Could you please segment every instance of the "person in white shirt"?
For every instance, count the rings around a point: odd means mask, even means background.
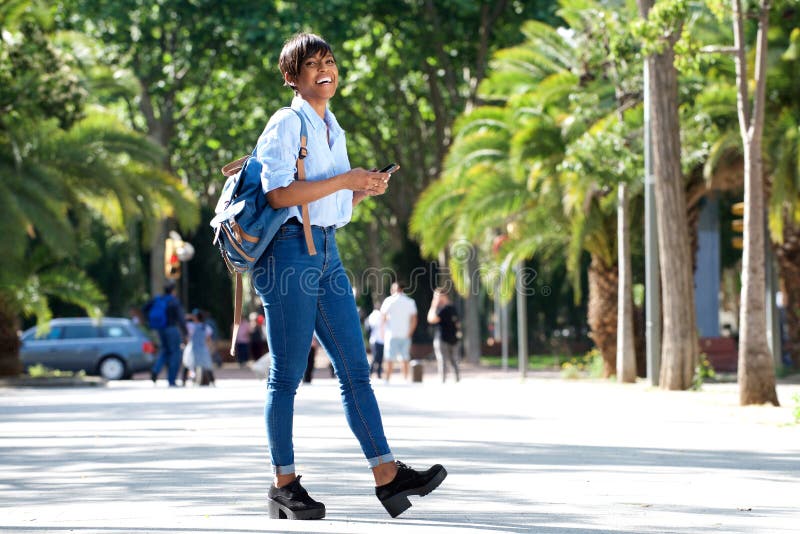
[[[418,323],[416,302],[404,294],[404,285],[400,282],[395,282],[391,289],[391,296],[385,299],[380,310],[384,320],[384,340],[385,344],[384,355],[387,360],[386,381],[388,382],[392,374],[394,361],[402,362],[403,376],[407,381],[409,377],[409,369],[411,337]]]

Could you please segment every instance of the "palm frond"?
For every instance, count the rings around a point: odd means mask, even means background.
[[[724,132],[713,144],[709,150],[707,159],[703,167],[703,177],[707,182],[711,180],[716,170],[720,164],[730,160],[733,157],[741,155],[742,151],[741,142],[741,138],[738,131],[730,129]]]

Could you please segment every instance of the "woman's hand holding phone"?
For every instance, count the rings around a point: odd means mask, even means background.
[[[399,169],[399,165],[395,163],[390,163],[390,164],[383,168],[379,171],[378,172],[391,174],[398,170]]]
[[[369,188],[365,190],[366,194],[369,196],[374,196],[384,194],[387,187],[392,173],[396,172],[400,167],[395,163],[391,163],[375,173],[379,175],[377,187]]]

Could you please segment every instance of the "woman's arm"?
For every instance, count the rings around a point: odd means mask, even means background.
[[[303,204],[318,200],[343,189],[348,189],[368,195],[378,195],[384,193],[388,184],[389,173],[370,172],[362,168],[355,168],[344,173],[325,180],[311,181],[305,181],[295,180],[287,186],[274,189],[267,193],[267,199],[271,207],[275,209]]]
[[[440,319],[438,315],[438,308],[439,300],[438,293],[434,293],[434,296],[431,303],[426,319],[429,324],[436,324],[440,322]]]

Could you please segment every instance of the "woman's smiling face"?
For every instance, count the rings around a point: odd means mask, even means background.
[[[327,101],[334,95],[338,86],[338,69],[335,59],[331,53],[321,52],[313,56],[305,59],[301,62],[299,74],[295,80],[291,80],[287,74],[287,80],[304,99],[309,101],[322,100]]]

